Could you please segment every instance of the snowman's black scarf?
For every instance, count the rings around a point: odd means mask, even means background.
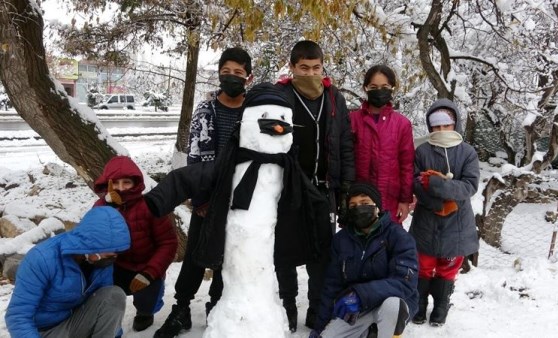
[[[256,171],[261,163],[277,163],[284,168],[283,181],[283,189],[278,205],[274,256],[275,266],[292,266],[301,265],[316,259],[323,254],[327,254],[332,236],[329,221],[329,209],[328,202],[325,198],[311,183],[305,175],[292,154],[267,155],[240,148],[238,144],[239,136],[239,128],[237,128],[231,137],[228,144],[221,152],[217,159],[215,167],[217,175],[213,192],[210,199],[208,213],[204,220],[200,237],[194,252],[194,260],[201,266],[214,269],[220,269],[223,263],[225,242],[227,217],[231,201],[233,176],[237,164],[251,160],[253,168],[247,170],[242,180],[247,179],[244,183],[239,183],[240,189],[235,189],[234,197],[237,208],[248,209],[251,199],[251,195],[257,181],[257,175],[247,173]]]
[[[244,148],[239,148],[236,160],[236,164],[252,161],[234,191],[231,209],[239,209],[248,210],[252,199],[254,190],[257,183],[259,170],[261,164],[268,163],[273,163],[279,165],[284,168],[283,177],[283,190],[282,194],[288,194],[291,198],[291,208],[295,209],[300,206],[300,192],[297,192],[297,187],[300,187],[301,182],[297,175],[293,176],[292,173],[295,167],[294,158],[285,153],[269,154],[256,152],[256,151]]]

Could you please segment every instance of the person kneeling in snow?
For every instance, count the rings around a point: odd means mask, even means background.
[[[122,288],[129,295],[133,295],[135,308],[137,312],[133,322],[133,330],[142,331],[153,325],[154,314],[163,307],[164,280],[167,269],[174,259],[178,244],[175,231],[168,216],[156,217],[149,211],[142,193],[145,187],[142,173],[138,166],[127,156],[114,156],[105,166],[102,175],[95,181],[94,190],[102,197],[94,204],[96,206],[108,204],[116,208],[124,217],[129,227],[132,241],[130,250],[119,256],[115,263],[114,272],[114,283]]]
[[[391,220],[389,212],[382,212],[382,207],[380,193],[373,185],[358,181],[350,187],[347,198],[348,211],[347,216],[347,226],[338,232],[333,238],[330,263],[327,272],[322,293],[319,317],[309,338],[348,337],[366,337],[371,333],[377,333],[377,337],[392,337],[402,333],[408,321],[416,312],[418,305],[417,278],[418,262],[414,239],[397,223]]]
[[[15,286],[5,317],[7,328],[12,338],[46,337],[115,337],[120,328],[126,305],[126,296],[122,289],[113,285],[113,264],[118,253],[127,250],[130,245],[130,235],[124,219],[116,210],[110,207],[99,207],[90,210],[73,230],[53,237],[33,247],[26,255],[17,271]]]

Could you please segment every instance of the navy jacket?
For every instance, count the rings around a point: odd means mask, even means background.
[[[376,233],[367,238],[366,243],[349,227],[340,230],[333,238],[331,254],[331,261],[327,271],[322,292],[319,316],[315,326],[320,332],[332,318],[334,302],[339,297],[351,289],[357,293],[361,301],[361,312],[367,312],[379,307],[387,297],[398,297],[404,300],[408,305],[411,319],[418,309],[418,293],[417,289],[418,275],[418,262],[415,243],[413,239],[401,226],[390,219],[389,211],[380,215],[381,224]]]

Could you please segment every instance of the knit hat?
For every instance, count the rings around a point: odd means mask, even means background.
[[[350,199],[351,198],[363,194],[371,198],[377,206],[379,210],[383,210],[382,205],[381,197],[380,193],[374,185],[364,182],[354,182],[350,187],[347,196],[347,205]]]
[[[453,117],[454,116],[452,111],[446,108],[440,108],[431,113],[428,117],[430,127],[442,126],[443,125],[451,125],[455,124],[455,121]]]
[[[285,107],[293,109],[294,104],[288,99],[284,93],[272,84],[268,82],[265,82],[252,87],[246,94],[244,103],[244,107],[250,107],[264,105],[276,105]]]

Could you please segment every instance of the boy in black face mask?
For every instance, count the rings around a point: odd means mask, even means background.
[[[214,162],[219,152],[227,143],[243,110],[245,88],[252,82],[252,69],[251,58],[245,50],[236,47],[227,49],[223,52],[219,61],[219,73],[220,89],[212,95],[210,99],[199,104],[193,114],[190,129],[189,142],[186,150],[187,156],[186,161],[188,166],[203,162],[207,164]],[[192,326],[190,307],[190,302],[194,299],[203,279],[205,268],[196,264],[193,260],[192,254],[198,242],[203,221],[207,211],[208,201],[193,197],[192,201],[193,211],[188,232],[188,239],[184,258],[181,269],[175,284],[175,296],[176,302],[162,327],[155,332],[154,338],[176,337],[182,330],[189,330]],[[212,282],[209,292],[211,300],[206,305],[206,315],[211,310],[221,296],[223,285],[220,271],[214,271]],[[170,194],[174,191],[182,189],[182,186],[162,186],[159,190]],[[171,210],[183,201],[178,201],[172,205],[163,205],[160,209]],[[177,177],[181,175],[181,170],[174,170],[167,175]]]
[[[335,235],[332,242],[331,259],[327,272],[323,287],[319,317],[309,338],[350,337],[364,337],[370,332],[377,332],[378,337],[389,337],[401,335],[406,324],[416,311],[418,306],[417,277],[418,263],[415,243],[412,237],[397,223],[391,220],[389,213],[382,212],[382,202],[379,191],[371,184],[360,182],[353,184],[349,189],[347,201],[348,206],[347,225]]]

